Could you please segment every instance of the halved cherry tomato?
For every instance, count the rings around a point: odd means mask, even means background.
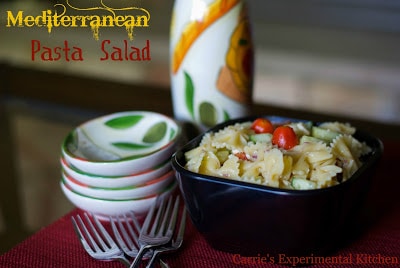
[[[291,127],[287,126],[278,126],[273,133],[272,142],[275,145],[286,150],[288,150],[292,148],[298,144],[298,139],[295,132],[294,131]]]
[[[248,159],[245,152],[239,152],[234,155],[236,156],[241,160],[248,160]]]
[[[262,133],[270,133],[272,134],[274,130],[274,126],[273,125],[268,119],[262,118],[257,118],[252,124],[251,129],[253,129],[257,134]]]

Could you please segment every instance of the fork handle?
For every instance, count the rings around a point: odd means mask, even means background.
[[[149,247],[145,245],[146,246],[141,246],[137,254],[129,268],[138,268],[147,249],[148,250],[151,247]]]
[[[153,268],[155,263],[158,258],[158,256],[161,251],[157,250],[155,250],[153,254],[146,267],[147,268]]]

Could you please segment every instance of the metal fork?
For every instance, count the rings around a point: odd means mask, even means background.
[[[137,268],[139,265],[145,252],[149,249],[163,245],[169,243],[172,238],[173,233],[175,228],[176,220],[179,208],[179,196],[177,196],[175,200],[173,208],[171,212],[172,201],[172,197],[169,198],[167,206],[165,203],[165,199],[162,200],[157,213],[153,221],[153,217],[156,208],[157,200],[153,204],[148,213],[142,227],[138,240],[140,247],[139,251],[130,268]],[[151,230],[149,230],[152,222],[153,222]]]
[[[100,222],[95,216],[92,216],[94,223],[94,225],[92,221],[89,217],[87,213],[84,213],[85,223],[79,215],[76,216],[76,220],[73,216],[71,218],[73,225],[75,231],[81,243],[88,254],[95,259],[100,260],[108,261],[113,260],[117,260],[124,264],[126,267],[130,267],[130,263],[118,246]]]
[[[130,256],[135,258],[137,255],[139,250],[138,239],[138,235],[141,231],[140,225],[136,217],[132,211],[123,215],[112,217],[111,215],[109,218],[114,235],[117,243],[126,255]],[[148,258],[152,256],[152,252],[148,252],[143,256]]]
[[[167,253],[172,252],[178,250],[181,246],[182,245],[185,231],[186,221],[186,209],[184,206],[182,214],[179,228],[175,238],[171,240],[171,243],[165,246],[155,249],[153,254],[151,258],[146,267],[146,268],[150,268],[154,267],[154,265],[157,259],[159,254]]]

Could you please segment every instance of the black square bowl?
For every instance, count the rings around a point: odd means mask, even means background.
[[[197,229],[205,238],[208,243],[215,249],[245,256],[270,256],[282,254],[294,256],[326,255],[330,254],[346,241],[354,231],[353,226],[360,221],[360,212],[365,204],[366,196],[369,190],[376,165],[383,152],[383,146],[380,140],[358,129],[354,136],[371,147],[372,152],[363,157],[363,164],[353,176],[341,184],[328,188],[312,190],[289,190],[270,187],[195,173],[185,169],[186,162],[184,153],[198,146],[203,135],[198,136],[179,149],[172,157],[172,163],[183,196],[192,221]],[[239,122],[251,121],[261,116],[254,116],[225,122],[209,130],[215,132],[229,125]],[[268,118],[274,122],[297,121],[301,120],[271,116],[262,116]]]

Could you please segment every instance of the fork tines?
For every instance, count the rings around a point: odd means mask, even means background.
[[[177,217],[179,209],[179,196],[176,196],[174,204],[172,209],[173,197],[171,196],[168,200],[167,204],[165,203],[165,199],[161,199],[161,203],[155,216],[156,207],[158,202],[153,203],[147,215],[142,227],[138,240],[140,247],[137,257],[135,258],[131,267],[133,268],[138,267],[141,261],[143,255],[147,250],[164,245],[165,245],[171,241],[174,231]]]
[[[179,208],[179,196],[176,196],[174,207],[172,209],[172,201],[173,203],[172,197],[169,198],[167,204],[165,203],[165,199],[162,199],[155,218],[153,219],[149,217],[150,221],[148,222],[144,222],[140,235],[144,238],[146,234],[159,237],[163,241],[167,240],[162,236],[168,236],[172,238],[172,234],[174,230],[177,216]],[[150,232],[148,232],[148,227],[152,226]],[[156,242],[152,244],[154,244],[159,241],[155,240]],[[140,242],[140,236],[139,239]]]
[[[137,219],[133,212],[129,212],[129,213],[122,215],[109,218],[110,220],[111,227],[113,231],[116,241],[119,246],[128,256],[132,257],[136,257],[138,252],[139,247],[138,240],[138,236],[141,230],[140,224]]]
[[[121,262],[126,265],[129,265],[129,261],[125,257],[123,253],[110,235],[97,218],[93,216],[91,217],[86,213],[84,213],[84,219],[79,215],[71,218],[74,229],[78,237],[86,252],[92,257],[98,260],[117,260]]]
[[[156,256],[152,257],[157,248],[157,255],[164,252],[170,252],[178,249],[182,243],[185,227],[186,212],[185,207],[180,220],[179,230],[175,233],[175,228],[179,211],[180,200],[179,195],[174,198],[171,195],[168,199],[164,198],[157,198],[149,210],[145,219],[142,228],[140,225],[134,213],[130,212],[123,215],[109,217],[111,227],[114,237],[109,234],[97,217],[86,213],[71,218],[74,229],[81,243],[88,254],[94,258],[100,260],[118,260],[129,266],[128,256],[134,259],[130,267],[137,267],[143,258],[153,259],[149,262],[151,268]]]

